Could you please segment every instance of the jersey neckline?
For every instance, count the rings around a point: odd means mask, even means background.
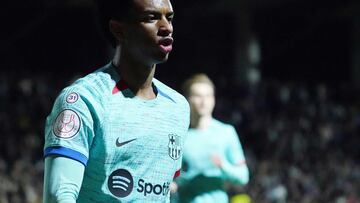
[[[139,98],[141,97],[135,95],[130,88],[129,88],[124,80],[122,80],[121,76],[116,69],[115,65],[111,62],[108,64],[108,68],[110,68],[112,73],[111,76],[114,81],[115,81],[115,85],[112,91],[113,94],[122,93],[123,93],[124,96],[128,98],[131,98],[142,103],[147,103],[151,104],[157,102],[158,99],[161,92],[155,84],[154,80],[155,78],[152,79],[152,87],[156,97],[152,99],[147,99]]]

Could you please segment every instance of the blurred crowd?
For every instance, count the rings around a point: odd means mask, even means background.
[[[236,125],[245,148],[247,159],[251,168],[250,184],[243,188],[236,188],[231,191],[233,195],[240,192],[248,194],[254,202],[267,203],[360,203],[360,150],[359,146],[360,140],[359,134],[360,130],[360,96],[352,85],[341,84],[336,85],[293,83],[274,81],[267,81],[254,86],[241,87],[234,92],[227,92],[228,97],[221,97],[219,113],[225,112],[231,117],[224,118]]]
[[[46,117],[50,110],[55,97],[60,89],[60,85],[65,85],[59,78],[53,77],[55,74],[39,74],[30,72],[13,70],[0,73],[0,132],[1,136],[0,147],[0,203],[38,203],[42,202],[42,196],[43,174],[44,168],[42,156],[43,150],[43,138],[44,126]]]
[[[215,117],[235,125],[240,136],[251,173],[250,183],[244,187],[228,186],[229,195],[245,194],[251,198],[251,202],[266,203],[360,203],[360,136],[360,94],[350,85],[343,84],[339,85],[319,84],[291,83],[268,80],[253,86],[228,84],[217,84],[217,105],[215,111]],[[53,101],[61,89],[69,82],[58,77],[53,73],[24,73],[20,74],[14,71],[2,71],[0,75],[0,133],[2,137],[0,144],[0,203],[37,203],[41,202],[43,178],[43,136],[45,119],[51,109]]]

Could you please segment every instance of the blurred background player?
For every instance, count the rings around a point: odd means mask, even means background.
[[[184,83],[184,95],[189,101],[191,112],[190,127],[184,147],[182,172],[181,176],[176,179],[176,183],[172,183],[172,191],[177,191],[176,197],[173,201],[183,203],[228,203],[229,199],[226,191],[224,187],[225,182],[229,182],[239,185],[244,185],[248,183],[249,179],[249,173],[242,147],[234,127],[228,124],[223,123],[213,118],[212,114],[215,104],[215,88],[213,83],[206,74],[195,74]]]
[[[169,0],[125,0],[105,1],[99,0],[99,8],[106,30],[110,29],[115,46],[115,53],[112,62],[97,71],[78,80],[61,92],[56,101],[46,123],[44,152],[45,160],[44,203],[107,202],[170,202],[169,185],[179,173],[181,163],[183,139],[189,127],[190,112],[188,103],[184,97],[164,84],[154,78],[155,69],[157,64],[167,61],[168,56],[171,51],[173,40],[172,36],[173,32],[172,20],[174,14],[172,6]]]

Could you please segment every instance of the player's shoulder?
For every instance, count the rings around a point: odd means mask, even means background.
[[[62,89],[58,95],[55,102],[55,106],[60,108],[69,106],[76,106],[80,104],[80,103],[84,103],[91,106],[95,106],[99,107],[106,103],[107,99],[111,94],[111,86],[113,87],[115,86],[115,82],[112,78],[111,70],[108,64],[91,73],[77,79],[69,85]]]
[[[154,78],[153,81],[157,89],[159,94],[165,97],[166,97],[175,103],[187,106],[189,106],[188,102],[187,101],[184,96],[172,88],[158,80]]]
[[[230,131],[235,130],[234,126],[228,123],[218,120],[214,118],[212,120],[212,125],[216,128],[221,129],[232,130]]]
[[[74,82],[63,89],[62,93],[66,93],[73,92],[80,94],[85,97],[95,97],[100,99],[100,98],[104,97],[106,93],[112,94],[111,93],[111,87],[114,87],[115,81],[113,77],[111,66],[109,63],[93,72],[75,80]]]
[[[236,130],[234,126],[228,123],[223,122],[213,118],[212,123],[212,127],[213,127],[212,131],[217,132],[221,132],[223,138],[229,142],[233,142],[234,140],[238,140],[238,135]]]
[[[99,93],[111,92],[111,87],[115,87],[114,86],[116,82],[115,81],[113,72],[114,70],[111,66],[111,64],[108,64],[87,75],[77,80],[72,84],[71,83],[70,88],[72,87],[76,87],[85,90],[91,91],[95,91]]]

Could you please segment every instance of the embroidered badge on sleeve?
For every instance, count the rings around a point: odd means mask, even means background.
[[[61,111],[56,118],[53,125],[53,133],[58,137],[68,139],[66,138],[71,138],[77,134],[80,128],[81,124],[80,118],[78,114],[74,111],[69,109],[64,109],[66,110]]]

